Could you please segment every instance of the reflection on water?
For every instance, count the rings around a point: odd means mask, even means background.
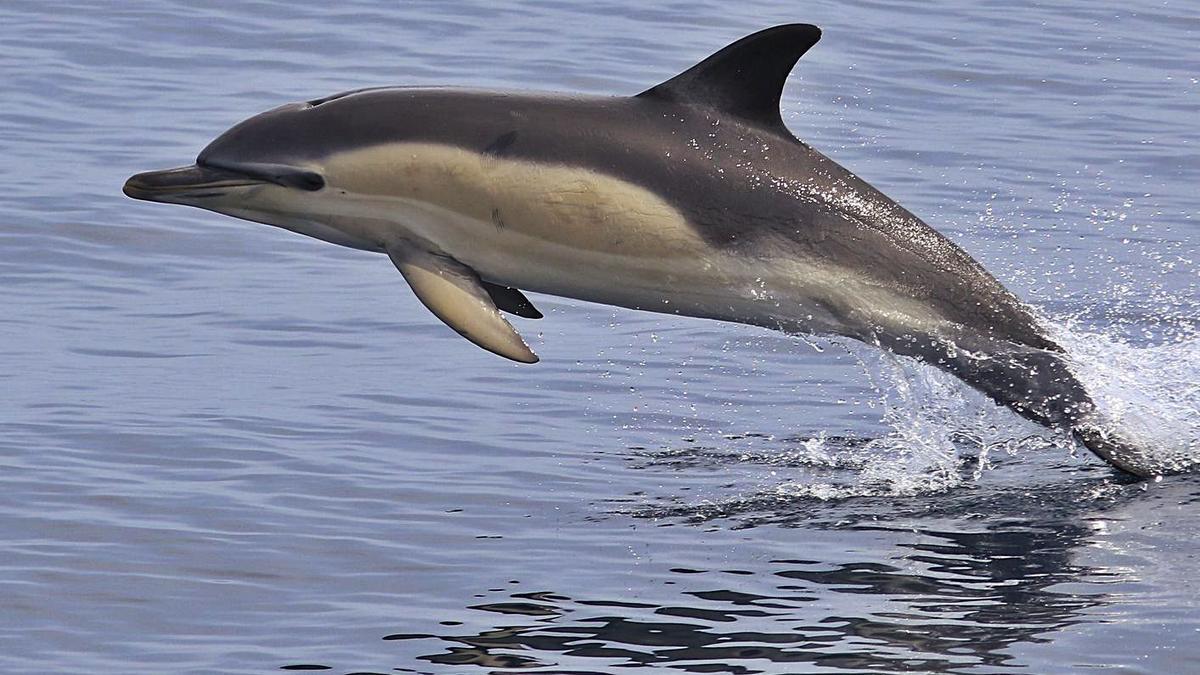
[[[813,500],[788,511],[759,516],[778,525],[823,529],[835,537],[862,532],[905,533],[912,540],[851,562],[830,563],[802,557],[767,560],[757,570],[673,568],[664,583],[676,589],[672,602],[642,602],[636,590],[617,596],[568,594],[548,589],[516,592],[497,587],[478,594],[482,601],[469,607],[470,621],[445,621],[440,632],[387,635],[384,640],[408,644],[404,650],[439,672],[450,666],[508,672],[599,673],[639,667],[665,667],[686,672],[735,674],[826,671],[929,672],[971,672],[1013,666],[1013,645],[1052,641],[1055,632],[1082,622],[1098,621],[1087,612],[1111,601],[1100,587],[1122,581],[1122,573],[1076,562],[1077,549],[1088,544],[1106,508],[1139,496],[1141,488],[1084,480],[1069,487],[1055,486],[1015,495],[957,495],[902,504],[893,519],[936,523],[940,515],[967,519],[978,527],[952,530],[896,528],[870,504],[857,499],[834,505]],[[482,621],[488,628],[464,633],[459,625]],[[1092,584],[1086,593],[1073,590],[1076,583]],[[397,671],[420,672],[423,668],[406,664]],[[750,530],[770,537],[770,528]]]

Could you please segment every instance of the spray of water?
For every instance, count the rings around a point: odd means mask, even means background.
[[[822,435],[787,439],[765,436],[737,441],[761,447],[691,449],[689,455],[703,455],[707,463],[769,468],[771,473],[731,495],[725,485],[719,495],[699,503],[677,503],[675,510],[650,509],[651,515],[708,519],[792,509],[811,501],[823,502],[866,497],[917,497],[942,493],[980,483],[1014,488],[1047,479],[1047,471],[1071,481],[1078,470],[1089,466],[1102,481],[1095,482],[1094,498],[1104,498],[1121,485],[1117,473],[1081,446],[1068,432],[1050,430],[1022,418],[936,367],[853,341],[822,341],[824,348],[842,349],[855,359],[874,387],[882,413],[884,433],[871,438]],[[1071,370],[1092,395],[1105,426],[1145,451],[1164,474],[1200,470],[1200,333],[1185,322],[1137,343],[1121,336],[1126,328],[1111,324],[1104,332],[1084,327],[1076,318],[1042,321],[1053,339],[1069,353]],[[652,463],[679,460],[678,456],[652,458]]]
[[[1071,321],[1052,325],[1053,337],[1070,353],[1072,370],[1091,394],[1099,412],[1099,423],[1113,434],[1141,450],[1157,475],[1194,471],[1200,464],[1200,337],[1189,331],[1180,332],[1169,342],[1150,345],[1136,345],[1125,339],[1089,331]]]
[[[887,432],[860,447],[838,448],[837,441],[821,437],[805,440],[801,452],[814,459],[813,463],[838,468],[838,475],[795,480],[769,488],[780,496],[838,499],[856,496],[907,496],[942,492],[982,478],[997,456],[1038,455],[1076,453],[1079,448],[1069,434],[1042,428],[997,405],[963,383],[933,367],[852,343],[841,346],[856,358],[880,395]],[[1055,340],[1069,352],[1071,369],[1092,395],[1098,409],[1097,422],[1144,453],[1146,460],[1157,474],[1181,473],[1200,469],[1200,334],[1182,327],[1163,342],[1137,344],[1113,334],[1084,329],[1073,319],[1045,322]],[[1088,452],[1081,453],[1085,461],[1093,461]]]
[[[847,343],[840,346],[855,357],[880,397],[886,432],[858,447],[839,447],[841,439],[815,438],[806,440],[804,451],[813,457],[826,457],[825,464],[839,470],[834,474],[789,482],[775,487],[774,491],[792,498],[807,496],[823,499],[839,499],[864,496],[911,496],[943,492],[980,478],[997,454],[1009,456],[1051,448],[1065,450],[1073,445],[1068,435],[1043,429],[1001,407],[957,379],[929,365],[857,343]]]

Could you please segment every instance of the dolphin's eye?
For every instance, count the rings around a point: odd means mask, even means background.
[[[325,187],[325,179],[321,174],[310,171],[297,171],[299,172],[290,173],[279,177],[279,182],[287,186],[307,191],[316,191]]]
[[[245,163],[231,168],[251,176],[257,177],[280,186],[307,191],[316,191],[324,188],[326,183],[324,177],[318,172],[290,167],[285,165]]]
[[[306,190],[309,192],[315,192],[325,186],[325,177],[316,172],[310,171],[306,171],[295,175],[296,186],[301,190]]]
[[[280,164],[237,162],[218,162],[202,157],[197,160],[197,164],[201,166],[209,166],[228,171],[285,187],[298,189],[306,191],[316,191],[325,187],[326,183],[324,177],[318,172],[296,168]]]

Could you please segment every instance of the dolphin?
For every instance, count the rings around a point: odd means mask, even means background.
[[[869,184],[791,134],[779,113],[783,86],[794,65],[822,36],[813,24],[775,26],[738,40],[689,69],[636,95],[603,97],[435,88],[387,87],[361,89],[277,107],[233,126],[201,151],[192,166],[133,175],[123,191],[135,199],[188,205],[278,227],[348,247],[387,254],[427,309],[466,339],[498,355],[527,364],[539,360],[503,314],[535,319],[542,316],[524,293],[535,292],[630,308],[750,324],[795,334],[820,334],[854,339],[933,364],[1031,421],[1071,432],[1089,449],[1122,471],[1147,477],[1154,464],[1136,447],[1103,425],[1092,398],[1069,369],[1063,349],[1048,337],[1030,310],[966,252]]]

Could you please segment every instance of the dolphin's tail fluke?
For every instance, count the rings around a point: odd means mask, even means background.
[[[1107,429],[1102,424],[1092,424],[1085,421],[1075,425],[1072,430],[1075,436],[1084,446],[1116,468],[1142,478],[1148,478],[1164,472],[1152,459],[1148,457],[1135,445]]]
[[[914,357],[941,368],[1022,416],[1050,428],[1068,430],[1087,448],[1113,466],[1125,472],[1144,478],[1160,473],[1151,459],[1134,445],[1104,425],[1092,397],[1071,371],[1064,353],[1020,345],[1001,340],[976,336],[957,336],[953,341],[927,335],[917,337],[903,336],[879,337],[881,345],[898,354]]]

